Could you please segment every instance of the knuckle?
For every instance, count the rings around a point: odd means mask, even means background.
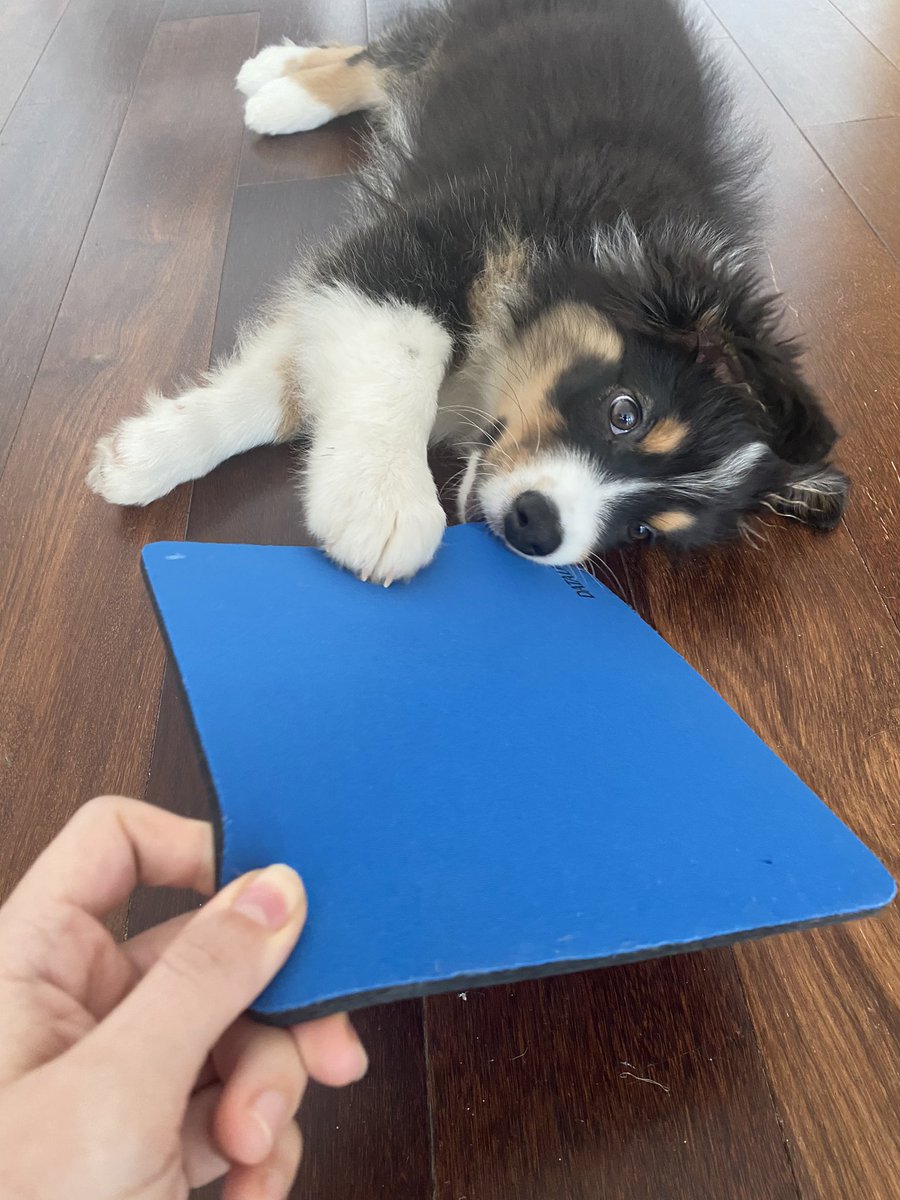
[[[79,808],[72,818],[72,824],[80,827],[93,828],[108,824],[117,819],[124,808],[137,802],[124,797],[108,794],[91,798]]]

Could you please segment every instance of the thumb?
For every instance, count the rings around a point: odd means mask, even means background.
[[[286,865],[276,865],[238,878],[214,897],[163,950],[159,959],[125,999],[82,1043],[94,1042],[93,1051],[108,1054],[135,1078],[155,1085],[161,1093],[183,1097],[191,1090],[208,1054],[223,1033],[253,1001],[282,966],[295,945],[306,918],[306,895],[298,874]]]

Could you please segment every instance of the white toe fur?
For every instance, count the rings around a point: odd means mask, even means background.
[[[326,124],[336,116],[333,109],[314,98],[294,78],[282,77],[266,83],[247,100],[245,107],[245,127],[258,134],[272,136],[308,131]]]
[[[236,78],[236,88],[247,97],[255,95],[264,85],[281,77],[286,66],[293,64],[301,66],[311,48],[298,46],[286,39],[283,44],[268,46],[243,64]]]
[[[425,461],[403,460],[395,464],[393,472],[382,464],[376,475],[367,456],[335,455],[330,447],[313,446],[308,460],[304,488],[306,520],[309,529],[333,560],[365,579],[381,584],[409,578],[432,561],[447,523]]]
[[[202,449],[180,435],[184,427],[183,408],[179,409],[175,400],[155,396],[149,398],[146,413],[123,421],[114,432],[97,443],[87,482],[90,488],[109,502],[118,505],[145,505],[164,495],[180,483],[204,473]]]
[[[205,386],[192,388],[173,399],[151,393],[142,413],[122,421],[114,431],[98,443],[87,481],[90,488],[111,503],[122,505],[146,505],[180,484],[203,476],[224,460],[255,446],[280,440],[285,434],[285,376],[297,335],[290,313],[245,337],[239,354],[209,374]]]

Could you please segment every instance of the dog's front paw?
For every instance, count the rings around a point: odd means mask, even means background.
[[[312,462],[307,473],[305,494],[307,525],[333,560],[367,580],[388,585],[396,580],[407,579],[431,562],[440,542],[447,522],[426,464],[404,471],[385,470],[371,487],[365,483],[368,472],[336,472],[334,459],[323,458],[318,462]]]
[[[235,80],[237,89],[248,97],[255,95],[264,85],[282,76],[286,70],[299,68],[311,52],[311,48],[299,46],[285,38],[282,44],[265,47],[252,58],[245,61]]]
[[[111,434],[97,442],[86,482],[92,490],[110,503],[125,506],[144,506],[166,494],[179,484],[196,476],[197,450],[184,424],[183,407],[176,401],[154,396],[143,414],[122,421]]]

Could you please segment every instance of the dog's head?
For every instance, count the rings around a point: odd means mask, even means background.
[[[606,242],[595,240],[593,264],[554,264],[518,292],[503,334],[494,336],[480,366],[480,404],[492,419],[471,451],[459,501],[464,513],[479,512],[513,550],[548,564],[572,562],[629,542],[658,539],[687,549],[737,536],[747,513],[762,506],[820,529],[833,528],[844,510],[849,481],[826,460],[837,437],[815,396],[799,375],[797,346],[778,337],[778,301],[763,292],[758,277],[714,239],[687,228],[641,238],[630,226],[620,226]]]

